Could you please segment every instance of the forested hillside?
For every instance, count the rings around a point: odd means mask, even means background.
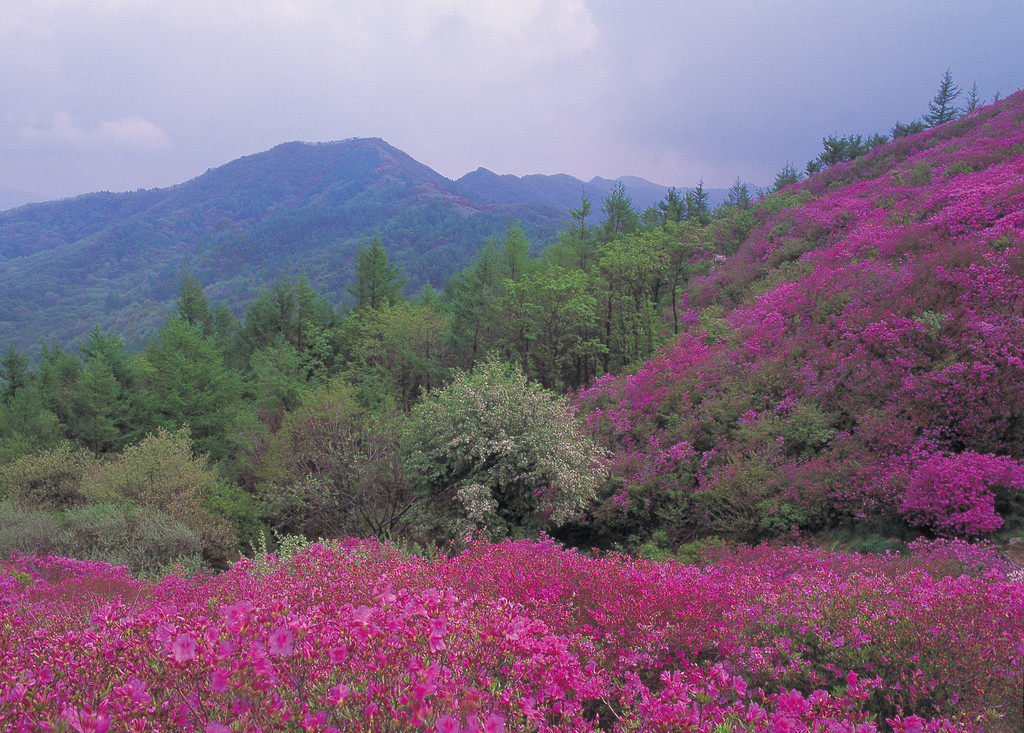
[[[172,188],[122,193],[97,193],[0,212],[0,341],[37,355],[41,341],[66,347],[96,326],[117,331],[133,349],[141,346],[147,334],[158,327],[171,307],[181,278],[187,271],[216,299],[226,303],[238,314],[260,287],[282,276],[304,275],[335,307],[346,303],[356,249],[376,236],[384,241],[390,257],[405,267],[408,293],[416,293],[428,282],[439,288],[491,237],[499,236],[512,220],[518,222],[538,249],[554,240],[568,213],[585,191],[596,198],[607,194],[616,182],[598,178],[586,183],[567,176],[498,176],[482,169],[453,182],[378,139],[357,139],[333,143],[290,143],[228,163]],[[665,189],[640,179],[627,179],[637,206],[646,207],[665,194]]]

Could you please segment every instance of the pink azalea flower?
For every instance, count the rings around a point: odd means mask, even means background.
[[[210,687],[211,691],[217,694],[223,694],[228,691],[228,687],[229,672],[221,669],[217,669],[210,673]]]
[[[917,715],[909,715],[903,722],[903,727],[904,733],[923,733],[925,720]]]
[[[230,727],[224,723],[218,722],[208,722],[205,728],[205,733],[230,733]]]
[[[194,659],[196,655],[196,642],[195,638],[187,634],[182,633],[177,635],[172,645],[172,649],[174,657],[177,662],[184,662]]]
[[[339,684],[329,689],[326,698],[327,702],[334,705],[340,705],[346,700],[350,693],[350,689],[349,685],[339,683]]]
[[[294,652],[293,647],[294,634],[291,630],[284,626],[279,626],[271,632],[269,642],[269,648],[268,653],[272,655],[288,656],[292,656]]]
[[[225,620],[226,625],[229,631],[233,633],[238,633],[241,629],[249,614],[254,608],[253,604],[245,599],[232,604],[228,605],[221,608],[221,613]]]
[[[483,725],[483,733],[503,733],[505,728],[505,721],[504,717],[492,712],[488,716]]]
[[[437,719],[435,723],[435,728],[438,733],[459,733],[460,729],[460,726],[457,719],[454,716],[447,714]]]

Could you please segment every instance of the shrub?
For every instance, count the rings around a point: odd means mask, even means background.
[[[561,525],[585,509],[603,475],[600,450],[591,438],[582,434],[580,421],[570,414],[566,400],[529,381],[519,369],[493,358],[477,366],[473,373],[459,373],[451,384],[426,396],[413,410],[408,427],[408,468],[411,481],[438,528],[446,533],[459,535],[485,526],[493,537],[536,534],[550,524]]]
[[[86,452],[68,443],[64,443],[50,450],[23,456],[7,465],[0,467],[0,499],[5,499],[25,506],[46,509],[55,509],[83,504],[85,499],[80,489],[86,473],[96,463]]]
[[[205,458],[193,456],[191,442],[187,429],[170,432],[161,429],[154,435],[149,435],[138,444],[125,449],[115,460],[102,464],[83,481],[81,492],[94,502],[106,503],[128,502],[141,507],[158,510],[182,523],[201,538],[204,555],[211,561],[220,563],[236,555],[237,540],[230,524],[204,508],[207,498],[218,493],[219,479],[215,471],[209,467]]]
[[[950,456],[937,454],[929,455],[911,471],[901,510],[911,524],[928,527],[940,534],[980,535],[993,532],[1003,526],[1003,519],[995,512],[996,492],[1017,493],[1024,490],[1024,465],[1006,457],[968,452]]]
[[[0,560],[9,557],[14,553],[31,554],[35,553],[56,554],[62,549],[60,541],[61,529],[59,522],[54,514],[37,508],[30,508],[16,505],[8,501],[0,502]]]
[[[259,461],[257,491],[268,515],[281,530],[311,537],[367,536],[390,537],[399,530],[413,500],[407,489],[399,444],[402,416],[385,408],[374,416],[359,408],[354,391],[344,380],[338,377],[326,385],[306,393],[298,409],[285,415],[281,429],[271,438],[266,452]]]

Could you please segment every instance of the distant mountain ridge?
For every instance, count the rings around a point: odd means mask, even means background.
[[[377,137],[326,143],[291,142],[235,160],[183,183],[166,188],[123,193],[96,193],[0,211],[0,342],[34,353],[42,340],[62,345],[72,343],[95,325],[116,330],[135,346],[162,322],[174,300],[181,277],[187,271],[195,275],[213,301],[223,301],[236,308],[278,277],[306,273],[312,285],[337,304],[343,301],[358,245],[379,235],[393,260],[403,265],[411,293],[428,281],[439,287],[491,237],[500,236],[511,221],[520,221],[532,243],[539,248],[553,240],[584,192],[593,200],[595,224],[600,219],[600,202],[616,182],[598,177],[586,183],[567,175],[508,176],[479,169],[453,182]],[[626,190],[640,210],[663,198],[668,189],[638,178],[622,178]],[[712,204],[724,197],[724,191],[713,191]]]

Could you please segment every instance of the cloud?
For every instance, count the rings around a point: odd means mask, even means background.
[[[22,127],[17,134],[18,139],[24,146],[36,148],[54,148],[83,151],[101,149],[128,151],[161,151],[171,147],[171,139],[160,127],[137,115],[103,121],[88,130],[76,125],[67,112],[55,113],[48,127]]]

